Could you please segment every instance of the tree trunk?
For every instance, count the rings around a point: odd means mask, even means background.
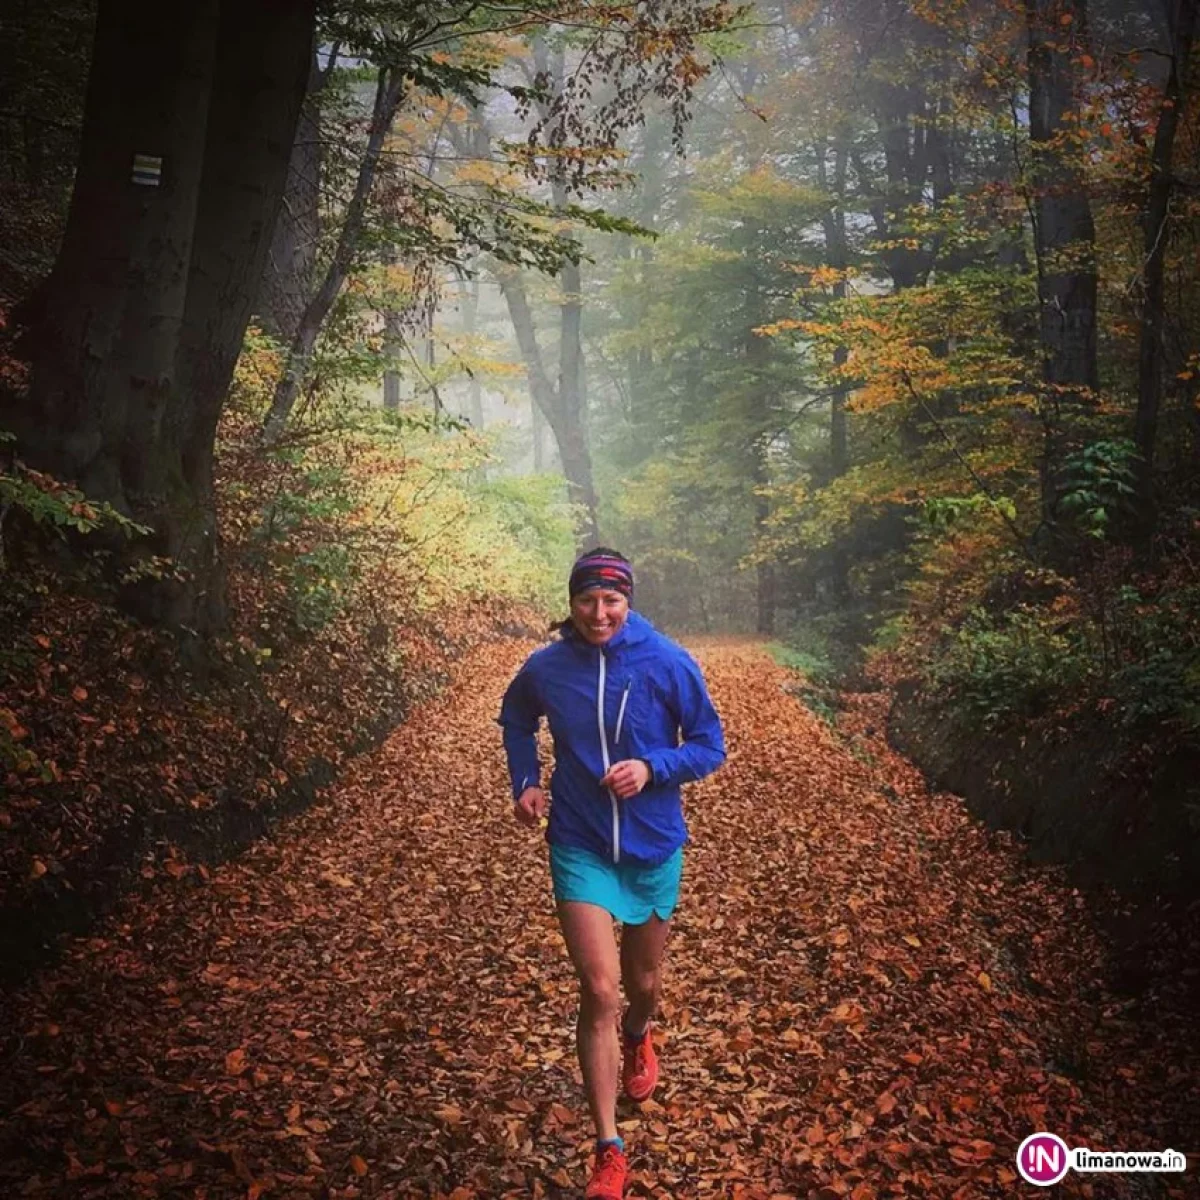
[[[108,0],[99,10],[76,181],[63,242],[56,264],[29,312],[34,321],[32,396],[22,447],[29,460],[78,481],[87,492],[133,512],[116,450],[128,434],[139,442],[157,427],[182,320],[204,149],[205,128],[216,46],[217,0],[188,6],[186,13],[168,12],[152,0]],[[160,186],[140,186],[131,181],[135,152],[163,159]]]
[[[564,473],[575,482],[580,500],[587,508],[583,522],[582,537],[591,546],[598,540],[595,495],[589,445],[587,434],[585,401],[583,389],[583,358],[581,338],[582,305],[581,270],[577,263],[566,263],[560,275],[563,298],[560,304],[560,332],[558,400],[567,446],[560,445],[560,452],[563,456]],[[568,459],[573,465],[568,469]]]
[[[1089,403],[1098,385],[1096,326],[1097,282],[1094,227],[1083,169],[1071,144],[1080,125],[1075,62],[1086,30],[1086,0],[1024,0],[1027,24],[1034,238],[1037,257],[1043,377],[1047,392],[1044,410],[1045,436],[1041,474],[1043,520],[1051,527],[1056,522],[1059,469],[1072,444],[1073,415]]]
[[[54,269],[30,311],[32,372],[30,393],[18,431],[27,461],[78,482],[84,490],[152,528],[152,536],[114,556],[116,572],[151,554],[175,560],[164,578],[158,568],[123,594],[128,607],[147,619],[203,631],[221,624],[225,609],[212,504],[212,459],[216,423],[240,346],[283,180],[312,43],[313,7],[280,0],[247,0],[235,10],[211,0],[172,11],[148,0],[103,0],[99,13],[79,165],[64,241]],[[160,186],[133,181],[134,155],[162,159]]]
[[[843,272],[847,269],[849,257],[845,217],[845,196],[848,156],[848,147],[840,140],[835,147],[834,169],[831,188],[825,177],[824,150],[819,151],[819,182],[830,191],[830,203],[823,217],[826,262],[834,269]],[[833,394],[831,403],[830,446],[830,472],[832,479],[841,476],[848,469],[848,451],[846,413],[847,388],[839,388]],[[844,275],[833,286],[834,299],[839,302],[845,299],[847,293]],[[839,367],[845,364],[848,356],[846,346],[838,346],[835,351],[834,364]]]
[[[215,575],[210,586],[201,585],[194,601],[209,608],[211,625],[224,624],[224,594],[215,529],[213,468],[216,432],[264,268],[287,177],[289,152],[303,105],[315,28],[315,0],[255,0],[222,7],[217,59],[183,328],[178,355],[181,471],[194,510],[195,552],[209,562]],[[163,611],[160,588],[140,596],[140,608],[153,619],[177,624],[184,614]]]
[[[349,273],[359,246],[382,149],[404,91],[405,78],[391,68],[380,71],[366,146],[352,197],[345,213],[337,247],[319,289],[306,306],[289,350],[288,359],[263,428],[263,442],[270,447],[279,441],[304,383],[318,335]]]
[[[439,417],[443,414],[444,408],[439,389],[436,382],[436,369],[437,363],[435,329],[436,305],[430,304],[427,311],[427,321],[424,342],[425,358],[434,416]]]
[[[526,368],[527,379],[532,397],[550,428],[556,442],[571,501],[581,508],[576,534],[581,548],[592,545],[599,539],[596,514],[597,503],[593,480],[591,459],[577,393],[573,407],[566,404],[545,369],[532,315],[519,272],[506,268],[498,276]]]
[[[1152,536],[1156,522],[1154,495],[1154,464],[1163,382],[1164,277],[1166,253],[1170,239],[1169,210],[1173,187],[1172,162],[1174,144],[1183,106],[1189,93],[1187,76],[1197,20],[1197,0],[1174,0],[1169,4],[1172,53],[1170,69],[1161,103],[1151,158],[1151,170],[1147,199],[1143,217],[1143,303],[1140,324],[1139,366],[1139,391],[1135,422],[1135,440],[1140,458],[1138,469],[1139,537],[1146,542]]]
[[[398,410],[401,400],[401,375],[395,365],[403,349],[403,334],[400,315],[390,308],[384,315],[384,352],[387,363],[383,376],[383,407],[390,411]]]
[[[312,291],[320,229],[319,210],[321,171],[320,96],[333,68],[333,61],[323,70],[315,53],[310,64],[306,93],[288,166],[287,180],[256,302],[254,307],[264,330],[279,341],[289,344],[295,336],[307,301]]]
[[[87,493],[154,529],[153,538],[136,543],[141,552],[173,556],[193,581],[162,585],[158,591],[182,623],[208,624],[208,614],[184,602],[212,584],[213,540],[204,538],[203,497],[192,494],[181,473],[182,428],[190,415],[191,401],[178,387],[174,364],[184,318],[216,47],[218,6],[215,0],[170,11],[149,0],[109,0],[99,10],[76,182],[62,248],[34,310],[31,386],[26,420],[18,427],[23,455],[34,465],[75,481]],[[132,182],[135,153],[162,159],[159,185]],[[125,569],[132,547],[118,543],[114,563]]]
[[[747,473],[754,487],[753,507],[755,541],[759,541],[766,533],[770,516],[770,501],[764,490],[770,484],[769,439],[766,431],[770,423],[770,383],[768,375],[771,349],[769,339],[753,332],[767,322],[765,311],[751,312],[749,326],[746,331],[745,354],[749,376],[748,387],[753,419],[759,426],[758,435],[753,438],[748,448],[750,456]],[[773,563],[760,558],[756,567],[756,630],[760,635],[771,636],[775,633],[777,597],[776,572]],[[757,230],[752,232],[751,246],[758,240]]]
[[[391,296],[390,284],[384,288],[384,334],[383,347],[385,363],[383,375],[383,407],[390,411],[398,410],[401,400],[401,375],[398,364],[404,349],[404,335],[402,317]],[[399,259],[395,247],[389,247],[383,252],[384,269],[394,267]]]
[[[848,158],[848,147],[844,139],[838,139],[834,149],[834,166],[830,202],[823,218],[826,259],[830,266],[843,272],[847,269],[849,257],[845,216],[845,198]],[[849,388],[839,387],[832,392],[830,406],[830,479],[836,479],[848,471],[848,432],[846,408]],[[849,597],[850,560],[844,539],[838,538],[831,549],[832,586],[835,597],[841,601]],[[835,302],[843,301],[848,295],[844,275],[835,282],[833,289]],[[834,367],[841,368],[848,361],[848,348],[840,344],[834,351]],[[824,147],[819,150],[820,181],[823,187],[828,186],[825,176]]]
[[[774,636],[776,629],[777,585],[775,564],[768,561],[760,561],[756,568],[756,632],[764,636]],[[756,487],[754,502],[756,531],[765,530],[770,516],[769,499],[758,490],[767,484],[769,476],[765,445],[756,448],[755,472],[753,476]]]
[[[464,331],[469,339],[468,353],[474,356],[476,337],[478,330],[478,313],[480,297],[480,287],[478,277],[464,281],[462,292],[463,320]],[[470,372],[470,380],[468,392],[468,417],[473,428],[477,431],[483,431],[486,424],[483,406],[482,389],[476,370]]]
[[[531,397],[531,412],[533,455],[533,472],[540,474],[547,470],[545,447],[545,435],[546,421],[539,404]]]

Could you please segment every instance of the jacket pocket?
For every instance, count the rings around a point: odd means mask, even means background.
[[[661,691],[651,675],[633,676],[630,684],[619,748],[625,757],[641,757],[655,749],[662,748],[667,744],[665,729],[667,708]]]

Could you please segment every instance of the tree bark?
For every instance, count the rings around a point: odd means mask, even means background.
[[[760,560],[756,568],[756,632],[764,636],[774,636],[776,629],[777,591],[777,577],[774,563]],[[752,477],[755,485],[754,509],[756,530],[764,531],[770,516],[770,502],[762,492],[769,481],[769,470],[766,455],[766,445],[758,444],[755,448],[754,468]]]
[[[478,313],[480,297],[480,287],[478,277],[464,281],[462,290],[463,324],[464,330],[470,342],[468,352],[474,354],[476,337],[478,330]],[[468,417],[473,428],[478,431],[484,430],[486,423],[483,405],[482,388],[476,371],[471,371],[468,393]]]
[[[564,396],[552,382],[545,368],[531,312],[519,272],[510,268],[499,272],[498,277],[525,365],[528,384],[533,400],[545,418],[557,444],[570,499],[581,508],[577,534],[581,548],[593,545],[599,538],[596,512],[597,502],[594,486],[591,459],[578,394]],[[565,377],[560,373],[560,384]]]
[[[1151,157],[1149,186],[1143,217],[1143,303],[1140,324],[1139,359],[1139,393],[1134,425],[1135,441],[1139,455],[1138,473],[1139,537],[1148,542],[1155,528],[1154,465],[1163,382],[1164,279],[1166,254],[1170,239],[1169,209],[1174,182],[1172,171],[1173,150],[1182,110],[1188,97],[1188,73],[1197,20],[1197,0],[1171,0],[1169,5],[1172,52],[1170,68],[1159,113]]]
[[[142,589],[137,605],[149,619],[174,624],[186,620],[188,606],[195,606],[207,627],[224,624],[224,592],[216,534],[213,469],[216,432],[277,221],[287,175],[289,155],[304,99],[315,26],[315,0],[257,0],[222,6],[217,57],[183,327],[177,355],[179,468],[188,498],[187,555],[205,564],[192,593],[176,594],[162,588]],[[185,529],[172,535],[177,543]]]
[[[539,404],[531,397],[531,427],[533,454],[533,472],[540,474],[547,470],[545,446],[545,435],[546,421]]]
[[[195,581],[169,588],[186,596],[208,586],[211,548],[195,542],[194,515],[201,498],[191,495],[181,475],[179,421],[186,418],[191,401],[176,388],[175,357],[183,324],[217,40],[218,6],[215,0],[170,12],[147,0],[108,0],[99,10],[76,181],[63,244],[52,272],[30,310],[32,373],[27,407],[16,423],[23,455],[31,464],[77,482],[87,494],[153,528],[153,538],[138,542],[139,551],[172,555]],[[159,186],[137,184],[131,179],[135,153],[162,159]],[[204,614],[175,601],[178,616],[204,624]],[[130,546],[116,543],[118,575],[129,563]]]
[[[771,351],[770,340],[753,332],[767,322],[767,317],[760,293],[751,295],[751,309],[745,335],[745,357],[748,376],[747,387],[752,421],[758,425],[758,432],[750,441],[748,448],[750,460],[746,474],[753,484],[754,533],[756,541],[766,533],[770,515],[770,502],[765,490],[770,483],[769,442],[770,410],[771,406],[769,373]],[[777,589],[776,571],[773,562],[760,558],[756,567],[756,630],[760,635],[773,636],[776,625]],[[761,233],[747,221],[746,227],[750,235],[749,243],[752,247],[760,242]]]
[[[263,429],[263,444],[274,445],[279,441],[304,383],[318,335],[348,275],[359,247],[369,201],[378,170],[382,149],[404,91],[405,78],[391,68],[380,71],[366,145],[351,199],[344,217],[336,249],[319,289],[307,304],[290,347],[286,367],[276,390]]]
[[[30,463],[77,482],[86,492],[152,528],[152,535],[133,546],[120,543],[112,563],[117,574],[155,554],[174,561],[165,573],[156,568],[122,592],[127,607],[147,620],[204,631],[222,624],[225,598],[216,545],[212,473],[215,428],[244,332],[283,180],[312,43],[313,5],[277,0],[247,0],[237,7],[208,0],[171,10],[149,0],[102,0],[98,19],[78,170],[63,246],[45,286],[27,312],[32,371],[30,394],[16,421],[22,452]],[[162,158],[161,184],[149,187],[132,180],[135,153]]]
[[[189,6],[185,15],[167,13],[151,0],[108,0],[99,10],[76,181],[61,250],[49,278],[29,307],[33,374],[29,412],[19,432],[27,459],[74,479],[91,494],[133,511],[122,480],[120,460],[108,450],[130,431],[138,441],[144,428],[156,425],[182,319],[203,155],[205,127],[216,45],[217,0]],[[163,158],[160,186],[141,186],[131,182],[134,153],[148,153]]]
[[[390,297],[390,285],[385,288],[384,329],[383,345],[385,364],[383,375],[383,405],[386,410],[395,411],[399,408],[401,397],[401,375],[397,365],[404,348],[404,333],[401,314]],[[398,255],[394,247],[387,247],[382,257],[385,269],[396,266]]]
[[[818,155],[820,184],[830,190],[830,202],[823,217],[823,227],[827,263],[843,273],[848,268],[849,258],[845,213],[845,199],[848,159],[848,145],[843,137],[835,142],[832,182],[826,180],[825,149],[821,147]],[[833,390],[830,402],[830,479],[836,479],[848,471],[848,427],[846,407],[849,391],[845,386]],[[849,582],[850,562],[844,539],[837,539],[831,550],[832,591],[838,600],[845,600],[850,594]],[[834,351],[834,367],[841,368],[848,360],[848,347],[839,344]],[[833,289],[835,303],[845,300],[847,292],[844,274],[835,283]]]
[[[1084,173],[1070,142],[1080,125],[1076,60],[1086,29],[1086,0],[1025,0],[1030,98],[1030,141],[1034,193],[1032,201],[1035,251],[1037,255],[1042,373],[1047,395],[1044,410],[1045,435],[1041,471],[1042,510],[1045,523],[1052,528],[1057,516],[1058,473],[1071,445],[1072,416],[1089,403],[1098,385],[1096,326],[1097,286],[1094,227]]]
[[[306,303],[312,291],[320,229],[319,218],[319,200],[321,173],[320,97],[334,65],[333,58],[323,70],[315,53],[310,64],[305,97],[288,165],[287,179],[254,309],[265,331],[281,342],[290,343],[295,336]]]

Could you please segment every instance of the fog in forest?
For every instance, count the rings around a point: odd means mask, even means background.
[[[576,772],[580,810],[613,845],[647,812],[671,819],[672,859],[690,855],[657,1038],[626,1025],[625,1055],[664,1054],[661,1104],[620,1112],[631,1155],[630,1196],[756,1199],[1009,1196],[1030,1150],[1199,1148],[1200,723],[1200,0],[521,0],[500,4],[447,0],[8,0],[0,5],[0,1196],[560,1197],[582,1179],[596,1147],[569,1051],[577,994],[558,936],[543,854],[557,827],[538,774],[537,721],[553,712],[531,679],[512,720],[527,766],[508,779],[496,713],[523,661],[578,651],[567,686],[604,776]],[[1160,1173],[1082,1183],[1070,1195],[1194,1196],[1176,1155]],[[596,546],[582,591],[607,615],[566,622],[571,565]],[[659,979],[641,963],[637,994],[653,1008]]]

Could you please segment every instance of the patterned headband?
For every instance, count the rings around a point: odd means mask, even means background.
[[[571,572],[568,588],[570,597],[593,588],[603,588],[615,590],[630,598],[633,591],[633,574],[631,565],[625,560],[608,555],[589,555],[576,561]]]

